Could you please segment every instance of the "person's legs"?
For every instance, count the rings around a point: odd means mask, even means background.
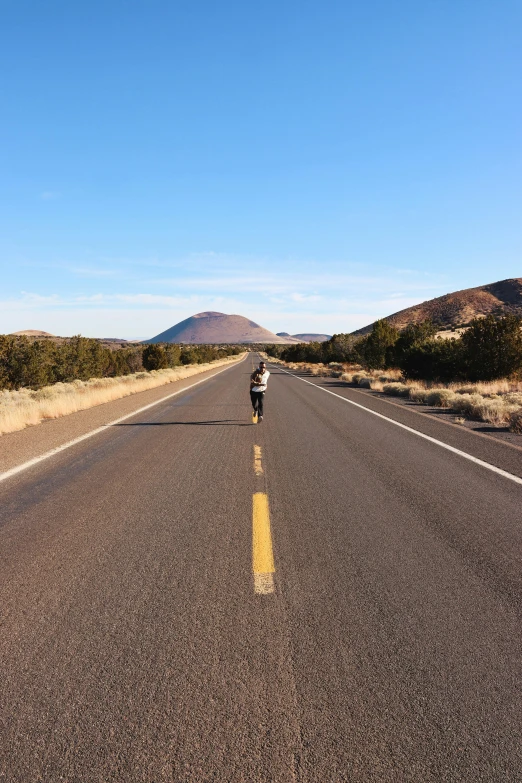
[[[258,395],[259,394],[251,390],[250,394],[253,410],[255,412],[257,412]]]
[[[258,412],[259,416],[263,417],[263,408],[264,392],[259,392],[257,393],[258,397]]]

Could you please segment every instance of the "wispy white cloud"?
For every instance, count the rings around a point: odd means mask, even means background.
[[[148,285],[156,285],[201,291],[208,290],[224,290],[230,293],[254,293],[272,296],[283,295],[293,296],[297,302],[299,297],[317,296],[322,292],[330,293],[362,289],[366,292],[389,292],[396,284],[392,274],[385,276],[328,275],[302,274],[298,275],[286,274],[279,275],[235,276],[226,276],[221,273],[215,276],[147,279]],[[401,290],[435,292],[441,290],[441,283],[434,279],[421,279],[408,282],[401,280]],[[300,286],[301,292],[296,294],[296,284]]]
[[[45,201],[57,200],[62,196],[61,192],[57,191],[47,190],[49,191],[44,191],[40,193],[40,198]]]
[[[443,276],[406,269],[372,268],[371,273],[361,264],[332,264],[324,268],[319,263],[235,258],[207,252],[178,261],[157,262],[153,259],[145,259],[142,267],[137,263],[130,266],[125,259],[90,259],[50,264],[57,272],[44,278],[48,287],[50,278],[57,283],[54,292],[43,294],[36,290],[9,297],[0,302],[0,332],[27,328],[38,328],[57,333],[53,323],[57,323],[62,334],[80,332],[103,337],[108,330],[115,336],[136,337],[136,323],[145,335],[151,336],[198,312],[211,310],[247,316],[273,331],[303,332],[312,330],[330,333],[352,331],[382,317],[443,293],[449,289]],[[109,329],[111,317],[115,326]],[[62,286],[62,278],[69,282]]]
[[[91,295],[61,296],[57,294],[46,295],[30,292],[22,292],[19,297],[0,301],[0,308],[4,310],[31,309],[58,308],[73,308],[89,306],[97,307],[110,305],[114,306],[120,304],[124,305],[176,307],[189,307],[197,304],[204,299],[196,295],[190,296],[179,296],[157,295],[145,293],[141,294],[107,294],[99,293]],[[221,298],[217,297],[212,300],[218,303]]]
[[[289,299],[294,302],[300,304],[305,304],[309,305],[313,303],[318,303],[322,301],[324,297],[314,294],[308,295],[296,292],[289,295]]]
[[[62,266],[62,268],[74,275],[87,278],[114,278],[119,276],[122,274],[120,270],[112,269],[106,269],[97,267],[79,266]]]

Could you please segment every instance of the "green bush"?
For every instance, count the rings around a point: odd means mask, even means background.
[[[498,319],[491,315],[485,318],[473,320],[469,328],[462,336],[461,340],[465,356],[467,379],[475,381],[486,381],[500,378],[520,375],[522,371],[522,319],[510,314]]]
[[[457,339],[446,339],[442,340],[433,339],[413,346],[405,353],[399,366],[406,378],[414,380],[424,380],[446,382],[456,381],[465,379],[465,370],[464,359],[461,342]]]
[[[168,358],[167,353],[163,345],[154,343],[146,346],[143,351],[142,359],[144,368],[148,371],[164,369],[168,368]]]
[[[399,333],[385,318],[374,323],[371,333],[358,339],[348,334],[336,334],[328,342],[280,346],[267,346],[267,354],[288,362],[328,363],[333,362],[358,362],[366,369],[384,369],[394,367],[401,370],[406,379],[438,382],[487,381],[507,377],[522,377],[522,319],[512,315],[500,317],[491,315],[486,318],[472,320],[462,338],[439,339],[435,337],[438,328],[430,321],[410,325]]]
[[[59,382],[118,376],[139,372],[144,369],[151,370],[170,368],[183,364],[208,362],[216,359],[238,354],[242,349],[236,346],[181,346],[173,344],[159,344],[137,345],[112,350],[95,339],[76,336],[61,343],[50,340],[32,340],[26,336],[0,335],[0,389],[39,388]]]
[[[380,319],[374,323],[371,333],[364,337],[355,344],[354,349],[357,356],[361,364],[368,369],[383,369],[388,366],[387,361],[387,356],[399,338],[399,331],[394,327],[385,319]]]

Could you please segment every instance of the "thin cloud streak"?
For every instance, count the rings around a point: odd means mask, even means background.
[[[140,327],[147,337],[153,336],[198,312],[210,310],[246,316],[273,332],[284,331],[292,333],[315,331],[326,333],[349,332],[366,325],[381,317],[418,303],[420,298],[383,299],[331,299],[309,302],[297,302],[290,297],[285,301],[260,301],[259,297],[247,300],[228,297],[193,296],[189,297],[174,297],[149,294],[124,294],[63,297],[56,295],[43,296],[27,292],[20,297],[0,302],[0,332],[4,333],[31,328],[62,334],[82,334],[101,337],[109,332],[114,336],[132,339],[136,337],[136,319],[138,312]]]
[[[306,296],[316,295],[320,292],[337,291],[344,288],[357,288],[364,287],[365,291],[382,292],[388,292],[397,283],[393,278],[319,275],[308,276],[304,275],[257,277],[240,277],[228,278],[221,275],[215,277],[195,278],[164,278],[146,281],[150,284],[175,287],[183,289],[225,290],[229,292],[258,293],[274,295],[289,293],[293,295],[297,283]],[[407,283],[401,280],[401,290],[434,292],[445,290],[441,282],[429,281],[414,281]]]
[[[360,264],[346,264],[344,270],[335,265],[323,273],[317,263],[297,264],[298,273],[280,263],[276,271],[272,259],[261,275],[253,274],[244,261],[207,254],[200,274],[188,273],[186,260],[178,265],[179,276],[152,278],[150,266],[125,268],[112,258],[102,265],[90,259],[74,262],[57,262],[48,266],[60,271],[60,282],[49,291],[24,291],[0,301],[0,332],[36,328],[56,333],[56,322],[61,334],[82,333],[103,337],[108,331],[115,336],[134,337],[138,322],[146,335],[152,336],[197,313],[210,310],[246,316],[272,331],[337,333],[353,331],[375,320],[443,293],[447,289],[440,276],[403,269],[383,269],[381,273],[367,274]],[[65,291],[61,283],[69,275],[70,282]]]
[[[49,201],[56,200],[60,198],[62,194],[58,191],[54,191],[48,190],[50,191],[44,191],[40,193],[40,198],[45,201]]]

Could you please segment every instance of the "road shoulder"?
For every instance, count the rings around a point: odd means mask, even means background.
[[[318,378],[293,371],[290,374],[324,390],[332,392],[340,397],[419,432],[469,454],[474,457],[519,477],[522,477],[522,451],[519,447],[495,438],[486,436],[469,429],[457,427],[424,412],[398,404],[383,397],[371,396],[336,379],[330,378]]]
[[[49,420],[17,432],[5,434],[0,437],[0,473],[8,471],[21,464],[30,461],[81,437],[124,416],[131,415],[145,406],[158,403],[174,394],[241,364],[243,359],[229,365],[215,367],[193,376],[142,392],[137,393],[121,399],[106,403],[56,419]]]

